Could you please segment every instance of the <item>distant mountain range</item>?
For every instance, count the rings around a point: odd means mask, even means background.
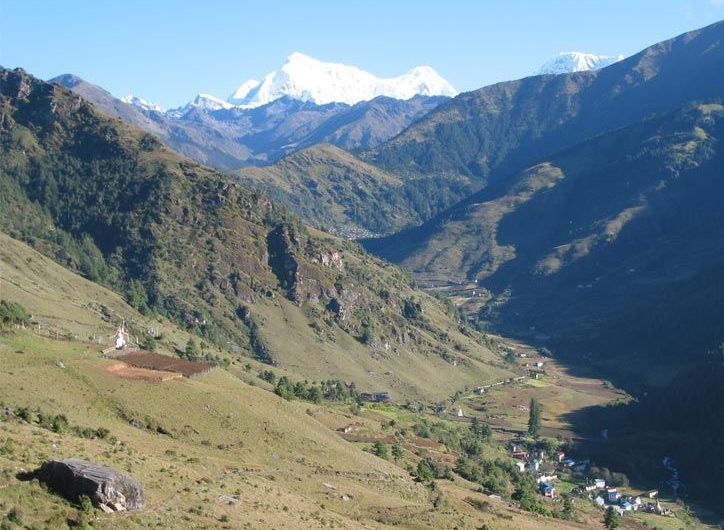
[[[128,96],[118,99],[105,90],[71,74],[62,75],[50,80],[76,92],[94,103],[107,113],[158,136],[175,151],[222,170],[233,170],[246,165],[268,164],[291,152],[318,143],[328,143],[350,150],[373,147],[390,138],[457,92],[430,67],[419,67],[395,79],[379,79],[357,68],[317,61],[301,54],[293,54],[279,72],[270,73],[261,84],[245,83],[226,101],[207,94],[200,94],[183,107],[164,111],[161,107],[136,96]]]
[[[241,84],[226,100],[207,94],[199,94],[186,105],[167,111],[173,115],[183,115],[184,109],[201,108],[208,110],[238,107],[246,110],[262,106],[283,98],[288,98],[320,105],[343,103],[350,106],[382,96],[405,101],[416,96],[438,96],[453,97],[458,94],[454,87],[429,66],[419,66],[397,77],[384,79],[353,66],[320,61],[296,51],[290,55],[279,70],[270,72],[260,81],[250,79]],[[144,110],[165,112],[161,107],[134,95],[124,96],[123,101],[137,106]]]
[[[118,99],[105,90],[71,74],[61,75],[51,80],[79,93],[109,114],[157,135],[176,151],[222,170],[233,170],[243,166],[268,164],[293,151],[319,143],[329,143],[347,150],[369,149],[377,146],[398,134],[447,99],[457,95],[455,88],[430,67],[419,66],[396,78],[382,79],[356,67],[319,61],[300,53],[293,53],[279,69],[266,75],[261,82],[253,79],[244,82],[225,100],[209,94],[199,94],[185,105],[169,110],[136,95],[128,95]],[[562,54],[541,69],[541,73],[561,73],[599,69],[618,59],[610,57],[571,52]]]

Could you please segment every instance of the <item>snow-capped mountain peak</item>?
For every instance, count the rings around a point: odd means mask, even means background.
[[[156,104],[150,102],[142,98],[132,95],[126,95],[120,99],[125,103],[135,106],[147,111],[153,111],[161,113],[165,112],[163,108]]]
[[[252,108],[260,106],[285,96],[318,104],[325,104],[335,102],[345,103],[350,105],[384,95],[398,99],[409,99],[419,94],[430,96],[436,95],[455,96],[458,92],[433,69],[428,66],[417,67],[398,77],[383,79],[356,67],[342,64],[323,62],[298,52],[290,55],[280,70],[271,72],[264,77],[263,81],[250,80],[241,85],[228,99],[229,103],[246,108]]]
[[[195,98],[185,105],[175,109],[169,110],[167,114],[172,117],[179,118],[194,109],[199,109],[209,111],[233,108],[233,105],[212,95],[203,93],[197,95]]]
[[[244,100],[248,95],[250,91],[258,86],[260,82],[254,79],[250,79],[239,86],[229,99],[229,101],[233,100],[240,101]]]
[[[206,110],[218,110],[231,108],[233,105],[217,97],[207,94],[199,94],[186,106],[189,106]]]
[[[546,74],[560,74],[601,69],[623,59],[623,55],[614,56],[598,55],[590,54],[579,52],[562,52],[558,56],[547,62],[540,68],[537,74],[541,75]]]

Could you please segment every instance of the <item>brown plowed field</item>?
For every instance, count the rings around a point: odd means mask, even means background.
[[[137,351],[116,357],[116,360],[123,362],[130,366],[144,369],[177,373],[185,377],[192,377],[209,371],[215,366],[210,364],[198,362],[193,362],[169,356],[143,351]]]

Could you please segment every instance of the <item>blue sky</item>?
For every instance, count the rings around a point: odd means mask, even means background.
[[[0,0],[0,65],[23,68],[44,79],[63,73],[74,73],[121,96],[130,92],[170,108],[184,103],[201,91],[225,98],[245,80],[278,68],[289,54],[297,50],[322,60],[352,64],[380,76],[396,76],[417,65],[431,65],[460,91],[527,75],[560,51],[582,51],[594,53],[630,55],[651,44],[724,18],[724,0],[539,0],[461,1],[389,0],[343,1],[317,0],[279,1],[95,0]]]

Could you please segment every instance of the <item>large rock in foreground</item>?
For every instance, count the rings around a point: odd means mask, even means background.
[[[80,459],[65,459],[45,462],[38,471],[37,476],[51,488],[70,500],[78,501],[82,495],[87,495],[96,506],[105,511],[115,511],[138,510],[144,507],[144,496],[142,484],[111,468]]]

